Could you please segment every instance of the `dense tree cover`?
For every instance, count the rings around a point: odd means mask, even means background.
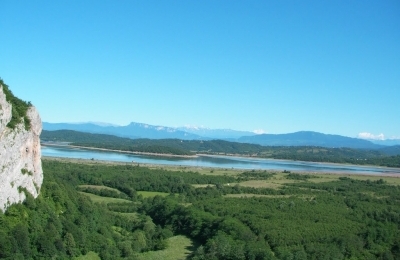
[[[369,150],[345,148],[335,148],[313,147],[280,147],[278,148],[271,148],[271,157],[275,159],[284,159],[304,161],[326,162],[337,163],[345,163],[363,165],[375,165],[391,167],[400,167],[400,155],[394,156],[388,156],[376,150]],[[266,153],[264,156],[268,156]]]
[[[196,172],[188,171],[183,173],[182,171],[168,171],[161,169],[150,169],[146,167],[142,167],[132,164],[111,165],[97,164],[74,164],[66,162],[60,162],[49,160],[43,160],[43,165],[47,167],[51,166],[53,170],[57,172],[60,179],[67,182],[71,183],[76,186],[84,184],[97,185],[102,185],[117,189],[127,195],[132,199],[137,197],[136,190],[147,191],[154,191],[170,193],[177,193],[190,192],[196,190],[191,184],[218,184],[231,183],[237,180],[233,177],[227,176],[218,176],[202,175]]]
[[[297,188],[285,192],[293,195],[289,197],[282,196],[243,198],[204,197],[196,201],[189,207],[185,207],[175,202],[172,197],[166,198],[157,197],[145,203],[142,210],[152,216],[155,222],[172,227],[174,231],[185,234],[200,241],[203,245],[194,254],[193,259],[400,259],[400,195],[398,187],[385,185],[383,181],[360,181],[344,178],[339,181],[324,183],[307,183],[297,184]],[[292,193],[296,189],[298,193]]]
[[[274,173],[267,172],[266,170],[262,171],[258,171],[252,170],[251,171],[247,171],[243,172],[238,175],[238,181],[258,180],[265,180],[269,179],[275,175]]]
[[[311,182],[314,176],[287,173],[288,183],[280,188],[254,188],[228,184],[247,180],[268,182],[275,174],[262,171],[247,171],[234,176],[208,176],[193,172],[172,171],[135,166],[130,164],[110,165],[94,163],[89,164],[60,162],[55,160],[43,160],[45,179],[40,196],[36,200],[29,196],[23,204],[11,206],[5,214],[0,214],[0,259],[63,259],[93,251],[98,252],[102,259],[135,259],[137,252],[162,249],[166,246],[165,239],[173,234],[183,234],[198,241],[200,245],[191,256],[192,259],[400,259],[400,191],[398,186],[386,185],[385,180],[361,181],[343,177],[336,181],[324,182]],[[125,198],[127,202],[109,203],[105,205],[92,203],[88,197],[80,194],[79,190],[107,197]],[[157,196],[145,199],[137,194],[137,190],[157,191],[171,193],[165,197]],[[225,197],[230,194],[257,194],[261,197]],[[194,188],[192,184],[213,184],[203,188]],[[131,213],[138,217],[131,218],[119,213]]]
[[[6,126],[12,129],[13,129],[17,126],[16,125],[22,122],[24,122],[25,129],[28,130],[30,129],[30,121],[28,117],[27,116],[27,111],[31,104],[30,102],[26,102],[14,96],[8,85],[4,83],[4,82],[0,77],[0,84],[3,88],[3,92],[5,93],[6,99],[12,106],[12,116],[11,121]]]
[[[340,163],[345,163],[363,165],[375,165],[391,167],[400,167],[400,155],[388,156],[381,152],[376,150],[371,150],[344,148],[333,148],[302,146],[263,146],[259,145],[215,140],[204,141],[196,140],[160,139],[155,140],[149,139],[134,139],[124,138],[108,135],[84,133],[68,130],[60,130],[58,131],[43,131],[41,137],[42,141],[56,141],[71,142],[72,145],[119,150],[154,153],[184,155],[190,155],[195,153],[212,154],[235,155],[258,157],[263,158],[284,159],[306,161]]]
[[[392,156],[400,155],[400,145],[394,145],[390,146],[384,147],[380,149],[379,150],[385,154]]]
[[[383,166],[390,167],[395,167],[399,168],[400,166],[400,155],[395,155],[397,156],[379,157],[375,158],[371,158],[364,160],[364,163],[359,162],[361,163],[358,164],[366,164]]]
[[[43,165],[45,177],[40,196],[36,199],[29,195],[24,203],[10,206],[5,214],[0,213],[0,259],[66,259],[93,251],[99,253],[101,259],[135,259],[135,254],[142,251],[162,249],[166,246],[164,240],[171,232],[155,225],[150,218],[143,216],[134,221],[121,215],[117,215],[102,205],[95,204],[86,196],[79,194],[76,190],[75,182],[67,176],[59,177],[67,172],[58,170],[60,165],[44,162]],[[69,169],[73,171],[80,170],[76,165],[70,165]]]
[[[285,171],[283,171],[288,173],[289,174],[285,177],[288,179],[297,180],[307,180],[312,178],[316,178],[315,177],[314,175],[306,174],[298,174],[292,173]]]

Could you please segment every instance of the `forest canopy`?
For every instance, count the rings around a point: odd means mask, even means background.
[[[188,168],[184,170],[142,167],[132,164],[104,164],[90,161],[82,163],[44,159],[43,166],[45,176],[42,192],[36,200],[29,196],[23,204],[12,205],[5,214],[0,214],[0,259],[38,259],[49,258],[62,259],[94,252],[102,259],[140,259],[142,252],[160,250],[169,247],[165,240],[174,235],[183,235],[196,242],[189,259],[205,259],[400,259],[400,202],[399,181],[381,178],[334,176],[258,171],[229,171],[221,170],[207,174],[192,171]],[[141,194],[154,194],[145,197]]]

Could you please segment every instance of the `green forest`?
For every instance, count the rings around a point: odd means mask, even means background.
[[[65,160],[43,159],[44,181],[40,195],[36,200],[29,196],[23,204],[12,205],[4,214],[0,214],[0,259],[68,259],[76,257],[83,259],[90,254],[102,259],[146,259],[147,253],[167,250],[169,238],[179,235],[191,240],[193,245],[185,259],[400,259],[400,178],[387,177],[299,174],[263,171],[240,171],[224,169],[215,169],[144,167],[133,164],[107,164],[90,161],[75,163]]]
[[[41,140],[45,142],[66,142],[76,146],[92,147],[133,152],[142,152],[166,154],[181,155],[193,155],[197,153],[205,154],[220,155],[237,155],[263,158],[282,159],[320,162],[343,163],[362,165],[374,165],[392,167],[400,167],[400,155],[389,155],[377,150],[369,150],[345,148],[334,148],[303,146],[264,146],[244,143],[232,142],[221,140],[210,140],[206,141],[196,140],[162,139],[132,139],[119,137],[110,135],[85,133],[69,130],[59,130],[57,131],[43,131],[41,135]]]

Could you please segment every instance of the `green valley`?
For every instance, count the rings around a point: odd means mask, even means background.
[[[399,178],[391,177],[309,174],[298,174],[268,171],[248,171],[230,170],[228,175],[210,170],[198,172],[189,167],[141,167],[130,164],[118,163],[114,164],[89,161],[78,162],[43,159],[45,179],[40,196],[35,201],[31,196],[22,204],[12,205],[5,214],[0,214],[0,254],[2,259],[41,259],[46,258],[61,259],[81,256],[76,259],[292,259],[395,259],[400,257],[400,215]]]

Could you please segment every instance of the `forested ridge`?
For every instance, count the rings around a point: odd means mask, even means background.
[[[47,131],[43,129],[41,136],[41,141],[67,142],[72,145],[90,147],[100,148],[133,152],[159,153],[162,154],[185,155],[191,155],[195,154],[185,149],[174,145],[170,145],[169,139],[159,140],[141,139],[134,139],[119,137],[111,135],[86,133],[69,130]],[[171,139],[176,141],[178,139]]]
[[[149,250],[158,250],[166,247],[165,239],[173,235],[182,234],[196,241],[200,245],[192,252],[191,259],[400,259],[400,191],[398,185],[388,185],[384,179],[358,180],[346,177],[324,180],[322,175],[306,175],[260,171],[247,171],[234,174],[204,175],[187,169],[173,171],[160,168],[155,169],[129,164],[114,165],[62,162],[54,160],[42,160],[45,177],[40,196],[35,201],[31,196],[22,204],[12,205],[5,214],[0,214],[0,259],[63,259],[81,255],[91,251],[95,252],[103,259],[140,259],[140,253]],[[96,194],[105,198],[117,198],[125,201],[103,204],[93,203],[86,194]],[[171,195],[143,198],[139,191],[163,192]],[[278,177],[282,178],[279,186],[271,186]],[[248,187],[249,182],[268,185]],[[136,214],[134,219],[123,214]]]
[[[41,137],[41,141],[69,142],[71,145],[137,152],[142,152],[181,155],[192,155],[196,153],[233,155],[250,156],[263,158],[282,159],[305,161],[358,164],[359,165],[375,165],[391,167],[400,167],[400,155],[395,155],[389,156],[377,150],[371,150],[344,148],[333,148],[302,146],[264,146],[251,144],[232,142],[221,140],[207,140],[209,141],[195,140],[163,139],[135,139],[123,138],[110,135],[83,133],[70,130],[61,130],[57,131],[43,131]]]

